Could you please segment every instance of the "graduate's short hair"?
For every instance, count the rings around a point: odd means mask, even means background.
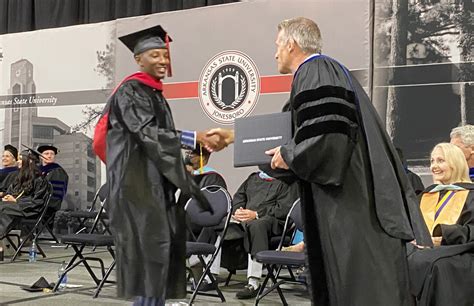
[[[439,143],[433,148],[432,152],[438,148],[443,151],[445,160],[452,169],[452,173],[451,182],[454,183],[461,183],[463,182],[468,183],[472,182],[469,176],[469,168],[466,160],[464,154],[460,148],[450,143]]]
[[[450,135],[451,138],[458,137],[460,137],[465,146],[473,146],[474,144],[474,125],[468,125],[470,124],[466,125],[465,125],[454,128],[451,132]]]
[[[283,43],[287,43],[291,39],[296,42],[303,52],[310,54],[317,53],[321,53],[322,49],[322,38],[320,30],[317,24],[313,21],[307,18],[301,17],[295,17],[297,18],[288,19],[281,22],[278,26],[278,31],[282,31],[282,35]]]

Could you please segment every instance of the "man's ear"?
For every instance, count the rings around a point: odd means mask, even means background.
[[[288,52],[290,52],[290,53],[294,51],[295,49],[295,42],[294,40],[290,38],[288,41],[287,46]]]

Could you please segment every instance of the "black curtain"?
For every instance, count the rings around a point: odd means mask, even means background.
[[[239,0],[0,0],[0,34],[28,31],[48,28],[68,26],[80,24],[106,21],[121,18],[170,11],[200,7],[235,2]]]

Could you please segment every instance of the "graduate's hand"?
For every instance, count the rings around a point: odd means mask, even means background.
[[[245,222],[253,220],[255,220],[257,215],[256,211],[251,210],[240,207],[240,208],[237,209],[234,214],[234,218],[238,220],[238,221]]]
[[[442,241],[442,237],[432,237],[433,245],[436,246],[440,246]]]
[[[2,199],[2,201],[12,202],[16,202],[15,196],[14,198],[12,195],[5,195]]]
[[[230,129],[219,128],[215,128],[207,131],[206,135],[209,137],[218,137],[219,139],[219,146],[217,146],[212,150],[215,151],[219,151],[223,149],[229,145],[230,144],[234,142],[234,130]]]
[[[284,160],[281,155],[280,150],[281,147],[280,146],[269,150],[264,153],[271,156],[273,156],[271,162],[271,167],[272,169],[276,169],[278,168],[288,170],[289,168],[285,161]]]

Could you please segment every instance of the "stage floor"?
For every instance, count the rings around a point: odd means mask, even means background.
[[[95,288],[95,284],[83,266],[78,266],[68,274],[68,285],[77,285],[77,288],[67,288],[63,291],[55,294],[51,293],[33,293],[22,290],[19,286],[28,286],[32,284],[42,276],[49,282],[56,282],[58,269],[63,261],[68,261],[73,255],[73,250],[55,245],[42,245],[47,255],[44,259],[40,257],[36,263],[28,263],[26,253],[11,264],[9,256],[0,265],[0,305],[66,305],[70,306],[81,305],[131,305],[132,302],[116,298],[116,288],[114,284],[106,284],[97,299],[92,298]],[[232,279],[228,287],[224,287],[224,283],[219,283],[226,299],[226,305],[254,305],[255,300],[239,300],[235,298],[235,293],[243,287],[246,276],[244,271],[240,271]],[[303,286],[293,285],[284,285],[284,293],[289,305],[311,305],[308,295]],[[218,298],[198,296],[194,305],[223,305]],[[276,290],[267,296],[259,303],[263,305],[282,305]],[[99,257],[104,260],[106,267],[111,261],[110,254],[104,249],[98,248],[94,253],[95,257]],[[100,273],[99,265],[93,262],[94,272]],[[221,279],[228,275],[226,269],[221,269]],[[178,305],[186,305],[185,300],[180,301],[170,301]],[[114,271],[108,279],[115,280]],[[91,254],[93,249],[87,249],[86,253]]]

